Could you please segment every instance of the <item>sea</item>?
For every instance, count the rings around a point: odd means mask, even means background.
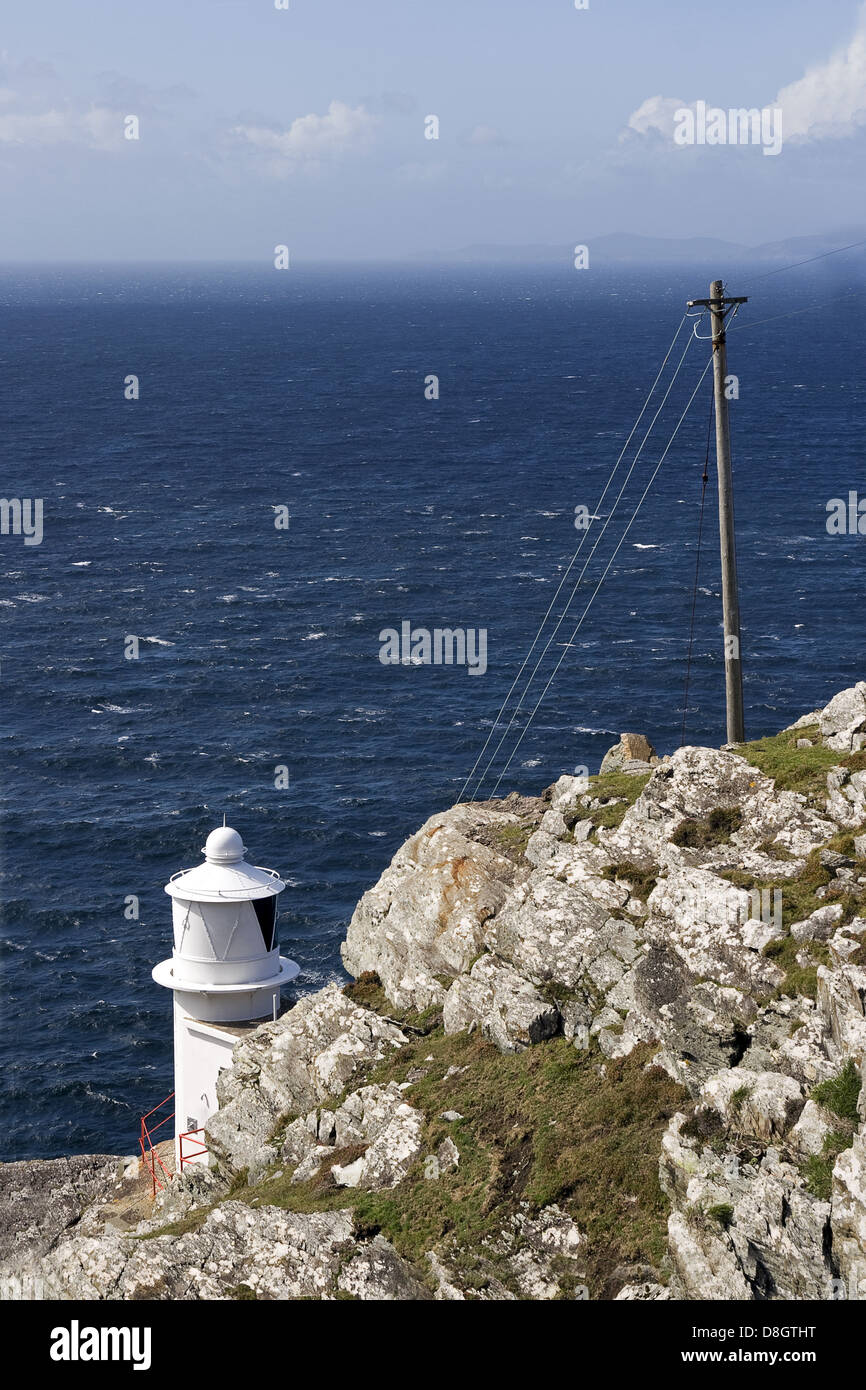
[[[866,535],[827,532],[828,502],[866,496],[862,327],[866,297],[861,252],[772,274],[774,266],[676,266],[388,265],[261,267],[242,265],[7,266],[0,269],[3,498],[42,500],[42,536],[0,535],[0,690],[3,696],[0,1158],[135,1152],[141,1116],[172,1090],[171,1000],[150,971],[171,949],[169,875],[198,861],[207,833],[224,819],[242,833],[253,861],[281,871],[281,948],[301,965],[300,994],[344,978],[338,950],[354,906],[424,819],[456,802],[551,605],[522,680],[543,660],[487,779],[475,786],[517,703],[520,682],[465,794],[490,795],[517,737],[522,736],[498,792],[538,793],[563,773],[596,767],[623,730],[642,732],[665,754],[685,741],[719,746],[726,741],[717,508],[713,456],[697,555],[710,400],[706,317],[687,321],[611,487],[602,495],[691,298],[706,297],[713,273],[726,273],[729,293],[750,296],[730,326],[728,360],[748,738],[771,734],[864,676]],[[484,632],[487,667],[380,660],[387,630]],[[692,342],[644,448],[634,457],[691,334]]]

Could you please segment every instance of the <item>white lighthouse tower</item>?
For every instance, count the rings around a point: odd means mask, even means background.
[[[216,1083],[219,1070],[231,1065],[232,1048],[247,1029],[278,1015],[281,986],[296,978],[301,967],[280,955],[276,934],[277,898],[285,886],[275,871],[247,864],[241,835],[225,825],[210,832],[204,848],[205,863],[174,875],[164,889],[172,898],[174,942],[173,956],[153,968],[154,981],[174,991],[175,1146],[178,1169],[190,1161],[208,1162],[201,1129],[217,1108]]]

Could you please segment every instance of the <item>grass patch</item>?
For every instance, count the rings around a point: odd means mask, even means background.
[[[726,1230],[732,1225],[734,1216],[734,1209],[732,1205],[726,1203],[722,1203],[713,1206],[707,1209],[707,1216],[716,1221]]]
[[[839,754],[821,745],[818,725],[792,731],[786,731],[771,737],[747,743],[738,748],[738,753],[765,775],[773,779],[778,789],[797,792],[805,796],[813,805],[823,807],[826,797],[826,779],[828,770],[840,762]],[[797,740],[803,738],[818,740],[813,747],[797,748]]]
[[[778,990],[778,996],[793,997],[800,995],[814,1000],[817,995],[817,969],[820,964],[830,964],[830,956],[826,944],[816,941],[798,942],[789,935],[767,944],[762,954],[773,961],[786,975]],[[796,958],[804,953],[809,957],[812,963],[803,966]]]
[[[490,838],[491,847],[497,849],[507,858],[516,863],[520,863],[524,858],[528,842],[537,827],[533,825],[510,824],[505,826],[496,826],[491,829]]]
[[[434,1004],[421,1012],[395,1008],[388,999],[377,973],[366,971],[343,988],[343,994],[354,1003],[377,1013],[382,1017],[395,1022],[408,1031],[425,1035],[441,1023],[441,1006]],[[453,977],[435,977],[446,990],[453,981]],[[285,1119],[295,1118],[290,1116]]]
[[[821,1155],[810,1156],[800,1167],[800,1171],[805,1180],[807,1189],[813,1196],[826,1201],[830,1200],[832,1191],[832,1172],[839,1154],[850,1148],[854,1138],[851,1132],[833,1131],[825,1136]]]
[[[812,1098],[841,1118],[856,1124],[859,1120],[857,1105],[861,1088],[861,1079],[860,1074],[853,1060],[849,1059],[837,1075],[817,1085],[812,1092]]]
[[[406,1100],[426,1115],[425,1153],[399,1187],[382,1193],[336,1188],[328,1172],[306,1183],[291,1184],[289,1171],[234,1194],[236,1199],[305,1212],[353,1208],[356,1231],[368,1237],[380,1231],[427,1278],[425,1252],[437,1247],[458,1264],[471,1283],[476,1274],[482,1287],[492,1266],[506,1285],[513,1275],[484,1244],[525,1201],[532,1212],[555,1202],[568,1212],[587,1236],[586,1276],[594,1297],[609,1297],[617,1290],[611,1275],[620,1262],[660,1263],[665,1253],[667,1204],[658,1182],[659,1138],[670,1116],[684,1103],[686,1093],[657,1068],[649,1067],[651,1048],[638,1048],[630,1057],[602,1065],[599,1051],[579,1050],[562,1037],[508,1056],[474,1033],[447,1037],[439,1030],[423,1039],[414,1039],[369,1075],[372,1082],[401,1081],[422,1063],[428,1074],[405,1091]],[[426,1177],[424,1161],[448,1134],[460,1152],[459,1168],[434,1180]],[[459,1111],[464,1119],[450,1124],[438,1117],[448,1108]]]
[[[720,806],[713,808],[705,820],[686,819],[679,825],[671,838],[672,843],[685,848],[704,849],[729,842],[732,834],[741,828],[743,819],[742,812],[737,806]]]
[[[657,875],[653,870],[643,869],[629,862],[621,862],[615,865],[609,865],[602,871],[602,877],[612,881],[620,881],[629,884],[634,896],[645,902],[657,884]]]
[[[819,727],[815,725],[797,730],[783,732],[771,737],[747,743],[738,748],[737,752],[765,775],[773,779],[778,789],[793,791],[805,796],[813,807],[823,809],[826,803],[827,773],[832,767],[841,765],[853,772],[866,769],[866,753],[842,755],[821,745]],[[815,740],[814,747],[796,748],[797,740],[804,738]]]
[[[589,797],[607,803],[593,809],[587,809],[580,819],[591,819],[596,829],[604,828],[609,829],[619,827],[627,811],[637,800],[652,774],[630,775],[615,771],[606,774],[589,777]]]

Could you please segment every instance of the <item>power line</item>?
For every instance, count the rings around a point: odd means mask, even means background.
[[[695,573],[693,592],[685,684],[680,748],[684,745],[685,739],[691,671],[699,576],[706,493],[709,476],[709,459],[714,409],[714,393],[710,399],[705,460],[702,481]]]
[[[653,394],[664,372],[666,366],[671,356],[684,323],[692,316],[686,313],[680,321],[660,368],[619,456],[611,472],[590,520],[590,525],[584,533],[578,546],[560,580],[559,584],[548,608],[541,622],[527,654],[506,696],[473,767],[465,781],[458,798],[458,805],[462,800],[464,795],[475,774],[498,727],[510,699],[526,667],[539,640],[545,625],[556,603],[560,593],[580,554],[592,525],[607,494],[634,435],[648,407]],[[479,782],[479,789],[489,769],[489,762]],[[491,762],[497,756],[502,740],[492,756]],[[568,610],[568,603],[562,615]],[[507,736],[508,728],[503,737]]]
[[[564,660],[586,616],[625,540],[640,510],[688,412],[713,362],[712,355],[706,364],[683,412],[679,419],[667,444],[608,563],[598,583],[572,633],[531,714],[494,787],[492,795],[494,797],[534,718],[544,698]]]
[[[567,614],[585,574],[614,515],[647,441],[669,396],[692,342],[690,336],[665,392],[661,402],[640,444],[608,517],[586,561],[558,620],[535,666],[506,727],[480,777],[474,791],[477,796],[510,731],[534,680]],[[682,327],[681,321],[676,337]]]
[[[777,268],[755,278],[755,283],[774,275],[785,272],[804,265],[813,263],[844,252],[866,246],[866,237],[864,239],[846,246],[834,249],[789,265]]]

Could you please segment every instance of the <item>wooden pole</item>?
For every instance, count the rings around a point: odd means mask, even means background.
[[[739,605],[728,401],[726,394],[727,367],[724,288],[721,280],[715,280],[710,287],[711,313],[713,332],[715,415],[719,510],[727,717],[727,743],[739,743],[745,741]]]
[[[727,743],[739,743],[745,740],[739,608],[728,399],[726,395],[727,365],[725,324],[728,308],[747,301],[743,298],[726,297],[722,280],[713,280],[708,300],[690,301],[690,306],[695,304],[708,307],[711,314],[720,536],[727,721]]]

